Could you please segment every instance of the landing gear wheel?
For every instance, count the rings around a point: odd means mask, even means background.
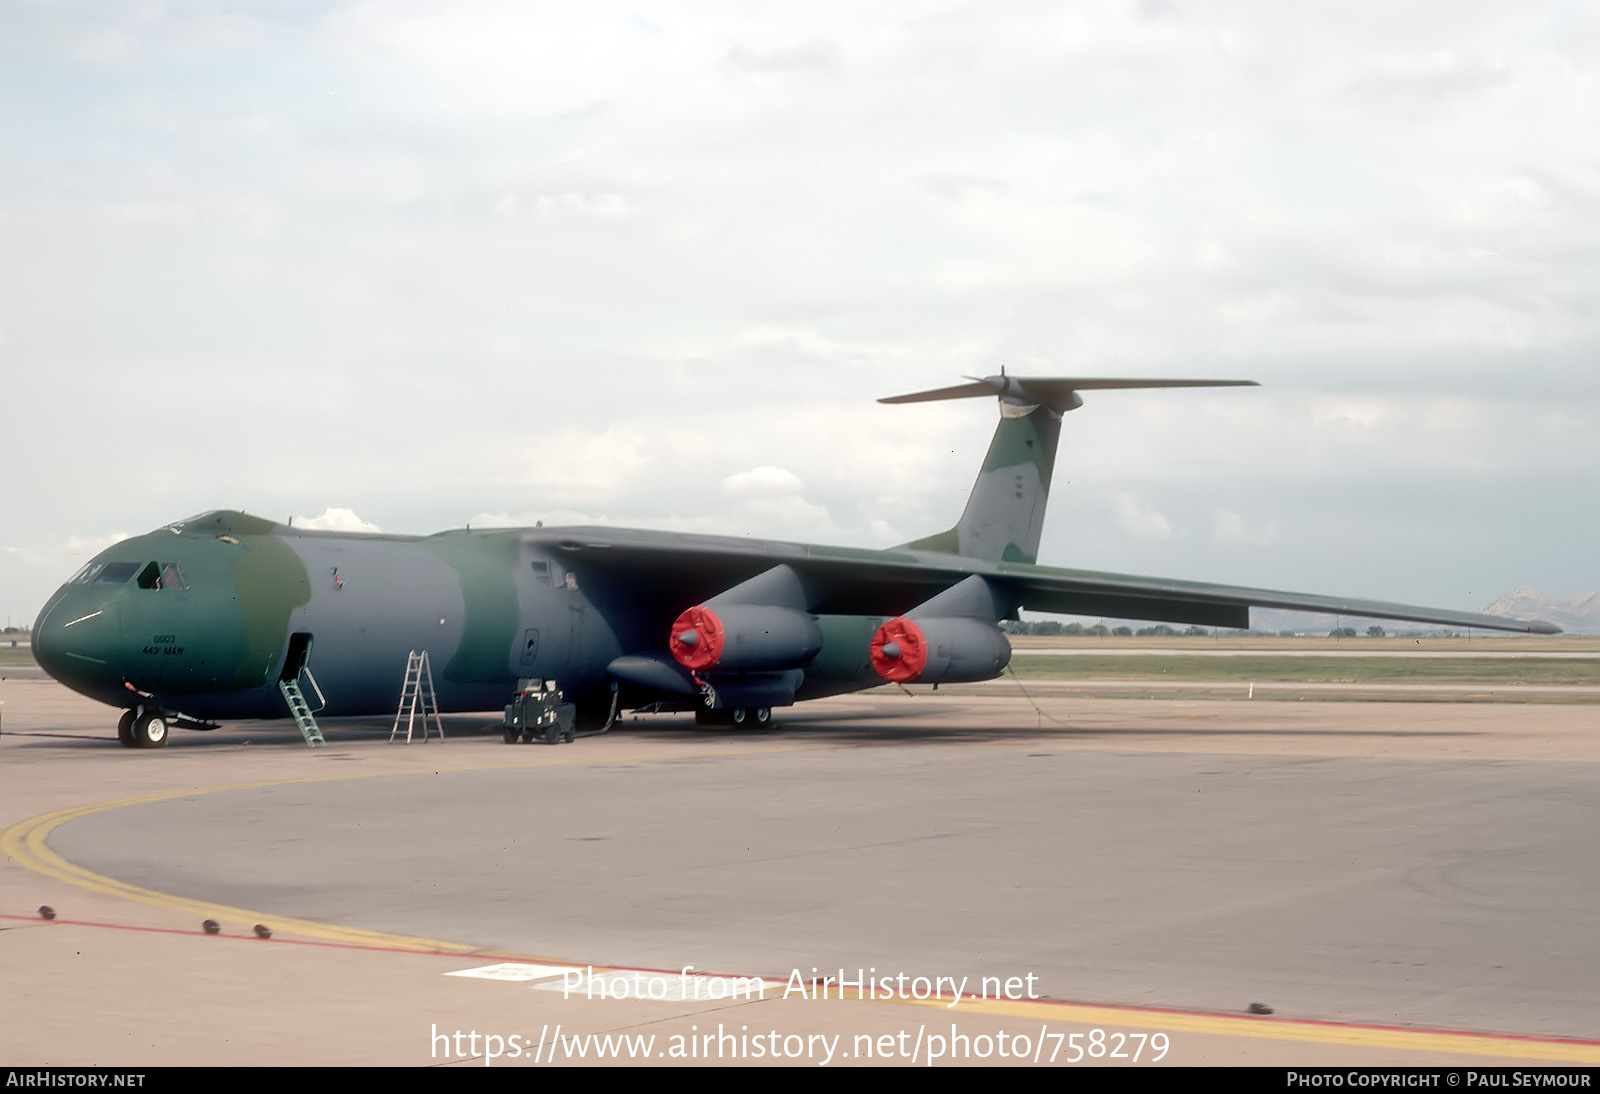
[[[759,728],[768,728],[772,723],[772,713],[771,708],[767,707],[756,708],[752,711],[754,723]]]
[[[749,720],[750,711],[744,708],[734,708],[728,712],[730,721],[734,728],[744,728]]]
[[[520,735],[519,730],[515,727],[504,729],[503,733],[504,743],[511,744],[517,743]]]
[[[125,747],[136,747],[132,732],[133,724],[137,713],[136,709],[129,709],[122,714],[118,721],[117,730],[119,742]]]
[[[134,718],[131,729],[131,735],[135,747],[146,748],[158,748],[166,745],[168,737],[168,724],[161,711],[143,711]]]

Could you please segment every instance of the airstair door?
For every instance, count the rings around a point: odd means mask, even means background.
[[[313,636],[309,633],[297,632],[290,636],[287,653],[278,681],[291,681],[297,679],[308,663]]]

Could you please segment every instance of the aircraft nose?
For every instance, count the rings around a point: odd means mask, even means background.
[[[117,659],[121,637],[120,608],[114,603],[89,603],[76,598],[66,598],[46,608],[36,622],[32,635],[33,654],[39,665],[52,677],[80,690],[85,687],[121,687]]]

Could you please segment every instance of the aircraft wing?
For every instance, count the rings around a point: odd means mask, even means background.
[[[1251,607],[1281,609],[1537,634],[1560,634],[1560,628],[1550,623],[1385,602],[1006,562],[992,562],[902,548],[884,551],[815,546],[753,539],[603,528],[529,529],[528,539],[569,559],[575,570],[602,574],[637,606],[657,602],[665,618],[779,564],[789,564],[818,590],[812,610],[819,613],[899,615],[968,576],[979,574],[1010,595],[1018,607],[1043,612],[1247,629]]]
[[[1288,609],[1360,618],[1379,618],[1465,628],[1478,628],[1540,634],[1560,633],[1561,628],[1550,623],[1407,605],[1390,602],[1121,575],[1031,567],[1037,574],[1009,578],[1022,592],[1023,606],[1037,611],[1248,628],[1250,608]]]

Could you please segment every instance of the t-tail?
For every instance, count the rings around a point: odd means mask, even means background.
[[[1083,404],[1078,392],[1090,390],[1197,387],[1257,386],[1254,381],[1222,380],[1013,377],[1000,373],[967,384],[881,399],[881,403],[892,404],[990,396],[999,398],[1001,418],[961,519],[952,529],[905,544],[907,548],[993,561],[1036,563],[1063,415]]]

